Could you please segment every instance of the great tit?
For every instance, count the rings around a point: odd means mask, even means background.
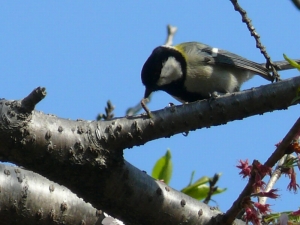
[[[141,75],[142,82],[146,87],[144,98],[148,98],[151,93],[158,90],[163,90],[181,102],[192,102],[198,100],[209,99],[214,93],[221,94],[230,93],[239,91],[242,84],[251,78],[256,74],[268,80],[273,80],[269,70],[266,65],[253,62],[235,54],[197,42],[188,42],[173,46],[160,46],[154,49],[142,68]],[[294,68],[286,61],[275,61],[276,69],[281,70]]]

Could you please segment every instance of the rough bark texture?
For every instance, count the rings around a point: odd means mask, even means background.
[[[100,208],[128,223],[135,224],[204,224],[216,222],[210,218],[219,213],[205,205],[171,189],[153,179],[128,163],[123,158],[123,150],[130,147],[143,144],[149,141],[183,132],[226,123],[230,121],[279,109],[286,109],[296,95],[296,91],[300,84],[300,76],[292,79],[261,87],[208,100],[166,108],[152,113],[153,117],[149,118],[145,115],[122,118],[116,118],[109,121],[72,121],[45,114],[35,111],[31,111],[32,105],[40,100],[44,89],[38,90],[22,101],[0,101],[0,155],[2,161],[10,161],[30,169],[58,183],[66,186],[79,196],[90,202],[96,207]]]
[[[79,198],[68,189],[37,174],[17,167],[0,164],[0,182],[1,186],[0,197],[0,202],[1,208],[0,212],[1,224],[6,225],[20,224],[24,225],[45,224],[49,225],[66,224],[84,224],[89,225],[100,224],[104,217],[101,210],[97,210],[90,204],[83,201],[83,199]]]

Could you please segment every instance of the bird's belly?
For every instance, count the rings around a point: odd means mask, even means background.
[[[206,68],[202,67],[201,74],[197,73],[193,73],[193,71],[190,71],[190,76],[186,77],[184,84],[184,86],[187,92],[196,93],[202,96],[207,96],[207,99],[213,92],[224,93],[231,93],[239,90],[242,83],[252,77],[248,72],[239,70],[240,71],[233,71],[221,69],[214,68],[207,66]]]

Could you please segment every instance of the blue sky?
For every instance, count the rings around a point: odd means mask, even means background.
[[[120,1],[2,1],[0,5],[0,73],[2,77],[1,97],[8,99],[21,99],[38,86],[45,86],[49,95],[37,106],[37,110],[56,115],[63,118],[93,120],[99,112],[103,112],[108,98],[116,106],[115,115],[119,117],[124,116],[126,109],[136,104],[143,97],[144,89],[140,79],[140,70],[153,48],[164,43],[166,36],[166,25],[171,24],[179,28],[173,43],[197,41],[228,50],[257,62],[265,62],[237,12],[233,8],[230,1],[190,1],[184,2],[158,1],[129,1],[125,3]],[[241,179],[235,166],[239,159],[258,159],[263,163],[275,149],[274,145],[282,139],[299,116],[299,105],[288,109],[231,122],[226,125],[193,131],[186,137],[180,134],[168,139],[155,140],[143,146],[125,150],[125,159],[137,167],[150,173],[155,161],[164,154],[167,148],[171,148],[174,170],[171,186],[179,190],[188,183],[191,172],[196,170],[196,178],[205,175],[212,175],[217,172],[223,173],[219,186],[228,188],[227,193],[213,197],[222,212],[230,207],[246,183]],[[260,1],[255,4],[253,1],[241,1],[242,6],[246,9],[273,60],[282,60],[283,52],[292,58],[300,58],[299,48],[300,32],[299,26],[300,12],[288,1]],[[270,202],[274,211],[295,210],[300,206],[294,194],[286,191],[288,180],[284,176],[276,187],[280,189],[281,197],[275,201]],[[149,106],[151,110],[157,110],[165,107],[170,102],[181,104],[163,92],[155,92]],[[269,83],[257,76],[243,86],[243,90]],[[300,74],[295,70],[281,73],[283,79]]]

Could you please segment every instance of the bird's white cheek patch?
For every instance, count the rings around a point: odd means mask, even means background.
[[[161,71],[160,77],[157,82],[157,85],[160,86],[168,84],[181,78],[182,76],[182,70],[179,62],[173,57],[169,57],[167,61],[164,63]]]
[[[216,57],[218,54],[219,49],[217,48],[212,48],[212,57]]]

